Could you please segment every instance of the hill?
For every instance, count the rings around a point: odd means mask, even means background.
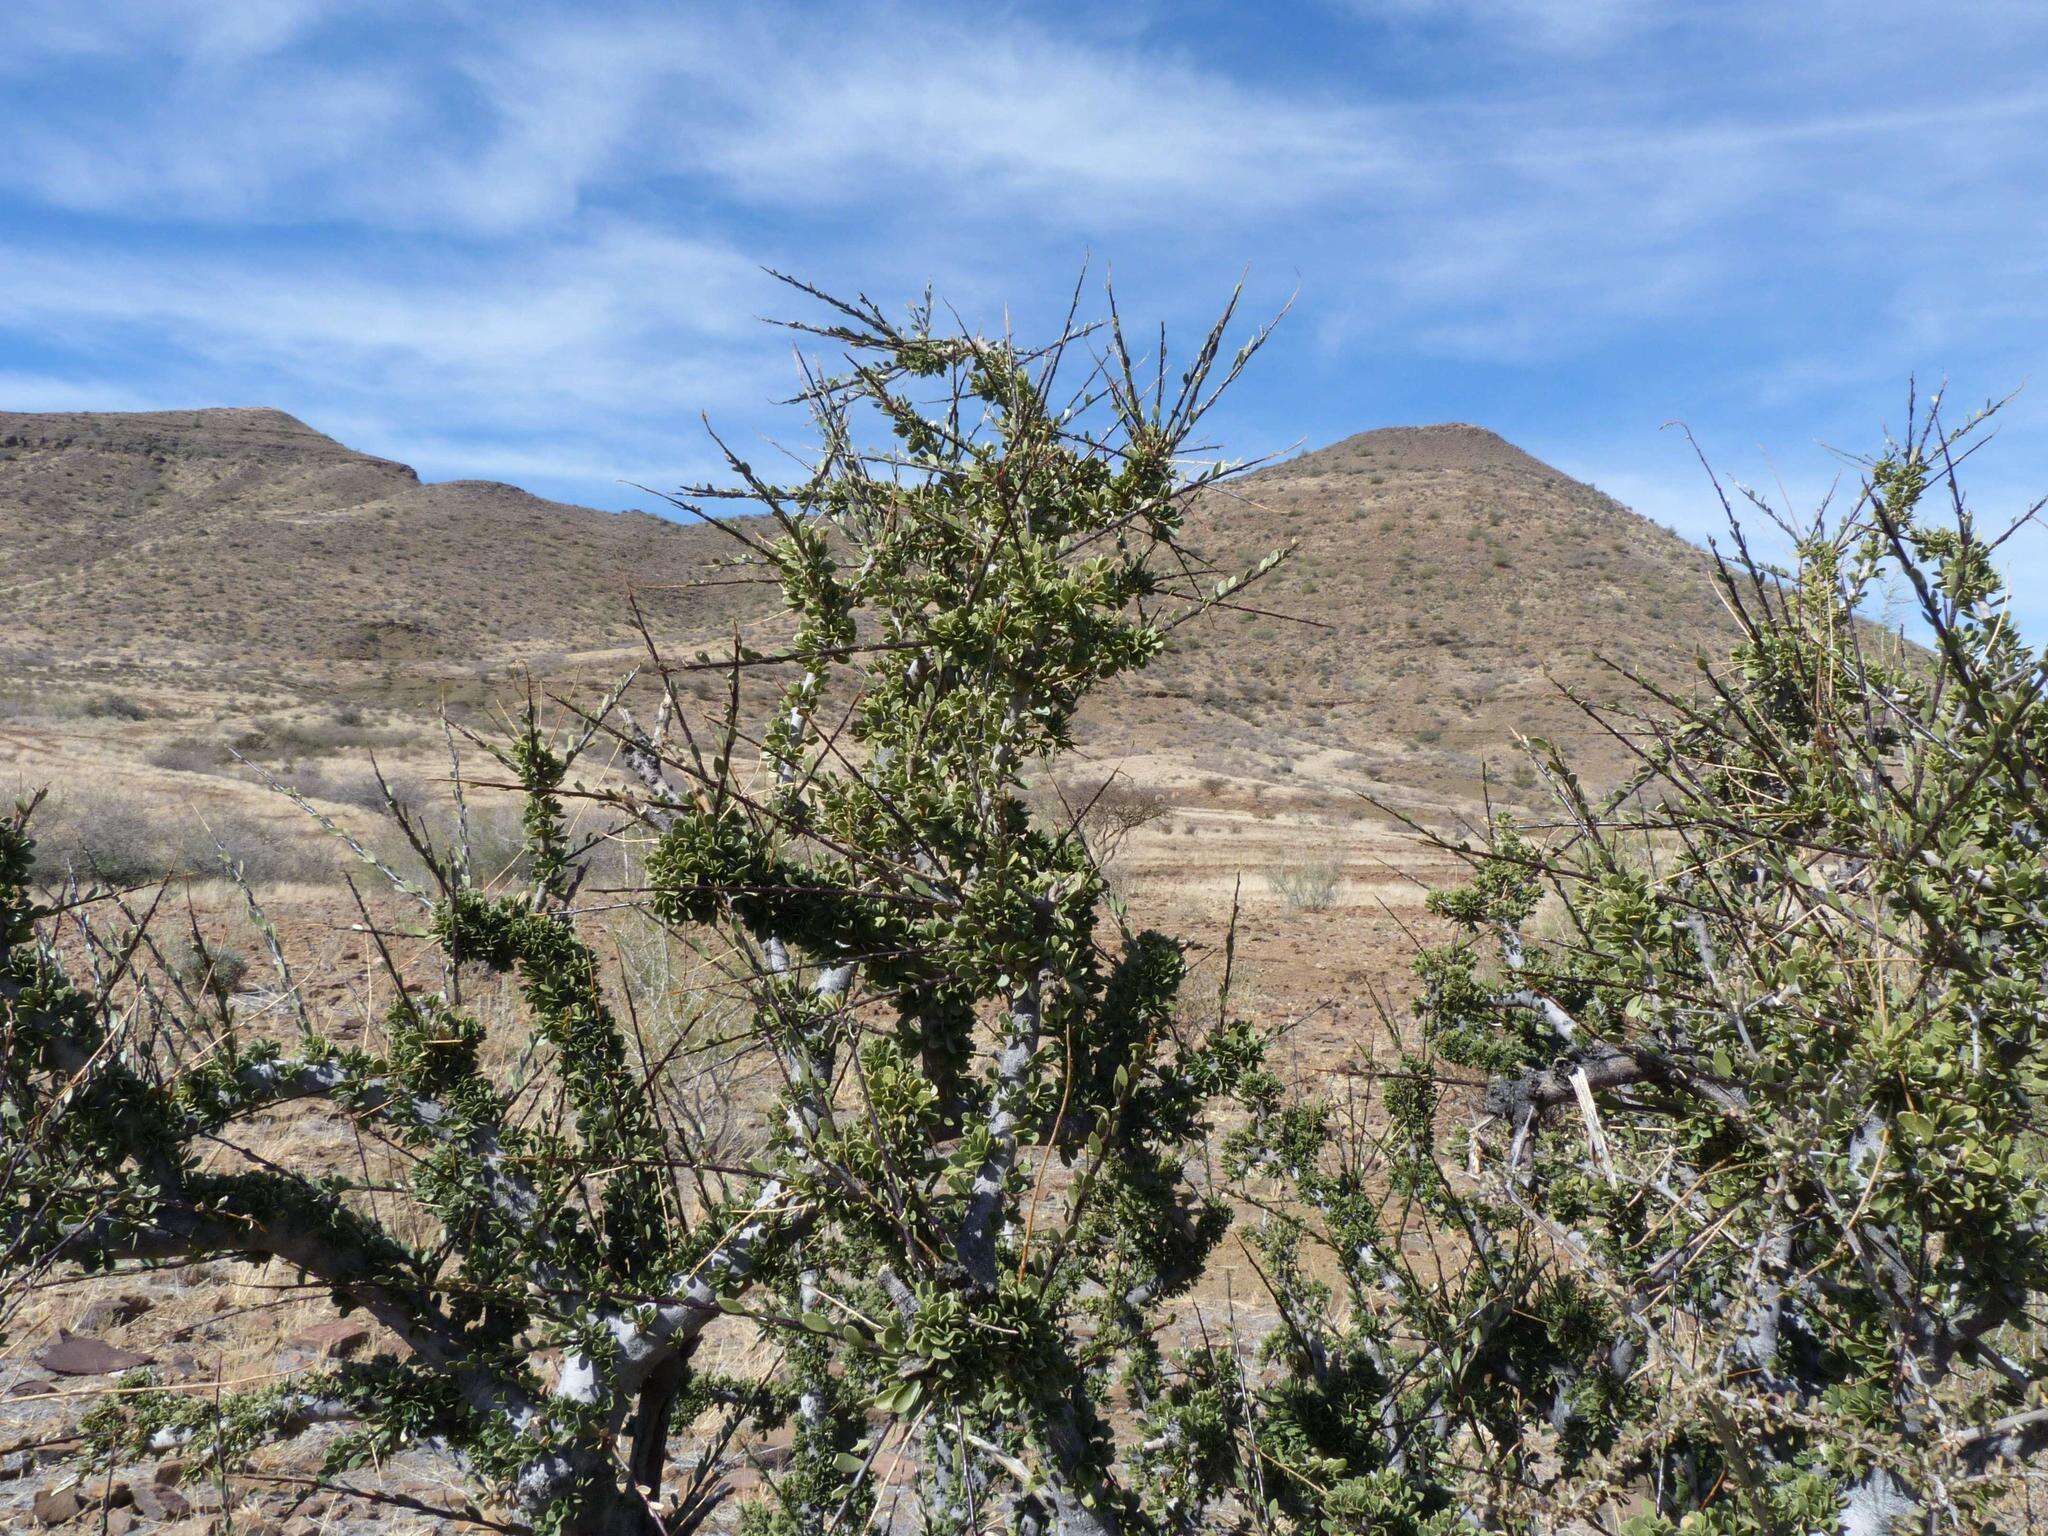
[[[1597,771],[1614,767],[1622,754],[1558,689],[1614,698],[1632,692],[1607,661],[1681,688],[1694,676],[1693,658],[1726,650],[1731,630],[1700,549],[1479,427],[1451,424],[1369,431],[1246,477],[1214,492],[1192,514],[1186,536],[1221,568],[1241,567],[1271,548],[1292,547],[1294,553],[1244,600],[1263,612],[1218,614],[1194,626],[1142,684],[1153,712],[1140,735],[1160,743],[1201,742],[1224,754],[1255,752],[1335,780],[1467,796],[1478,789],[1482,762],[1520,764],[1511,742],[1517,732],[1554,738]]]
[[[546,676],[594,676],[625,666],[639,647],[628,594],[676,655],[774,620],[768,588],[702,582],[731,548],[716,529],[547,502],[510,486],[482,482],[422,483],[409,467],[358,453],[276,410],[206,410],[139,414],[0,415],[0,662],[21,686],[48,692],[85,681],[214,699],[217,713],[344,699],[383,704],[480,693],[523,667]],[[1477,426],[1447,425],[1370,431],[1237,480],[1206,495],[1190,514],[1187,542],[1223,570],[1287,546],[1293,555],[1234,611],[1182,627],[1160,665],[1111,696],[1084,724],[1082,750],[1170,786],[1244,780],[1470,801],[1484,761],[1504,762],[1516,731],[1568,738],[1597,768],[1617,758],[1555,686],[1615,692],[1600,653],[1665,682],[1684,682],[1696,652],[1724,648],[1728,628],[1696,548]]]
[[[642,513],[613,514],[541,500],[509,485],[464,481],[423,485],[410,467],[355,452],[280,411],[204,410],[183,413],[0,415],[0,611],[0,655],[16,666],[160,671],[173,667],[259,671],[311,685],[349,678],[365,664],[492,666],[633,640],[629,586],[658,623],[722,617],[726,606],[710,593],[684,601],[661,585],[710,560],[717,534]]]

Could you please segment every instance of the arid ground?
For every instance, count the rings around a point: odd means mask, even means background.
[[[0,417],[0,792],[50,791],[39,817],[50,872],[97,869],[140,893],[167,879],[159,927],[169,948],[195,925],[245,960],[230,1006],[244,1029],[283,1028],[299,1001],[337,1039],[374,1035],[390,989],[371,927],[401,935],[417,916],[276,783],[404,873],[409,855],[387,824],[372,770],[445,826],[453,723],[482,733],[529,689],[583,705],[632,667],[730,652],[735,636],[769,651],[778,631],[773,591],[731,564],[733,542],[711,526],[548,504],[502,484],[422,484],[406,467],[362,456],[276,411]],[[1700,551],[1476,426],[1376,430],[1266,468],[1205,496],[1186,537],[1222,573],[1284,548],[1289,559],[1242,603],[1182,627],[1159,665],[1091,708],[1074,754],[1040,790],[1048,815],[1100,792],[1128,825],[1109,866],[1135,917],[1205,947],[1193,989],[1214,989],[1221,941],[1238,913],[1234,1006],[1268,1027],[1289,1075],[1334,1090],[1398,1047],[1413,950],[1430,932],[1421,896],[1456,870],[1400,820],[1447,830],[1541,800],[1518,735],[1552,739],[1597,782],[1623,772],[1628,754],[1572,698],[1626,696],[1625,672],[1684,688],[1696,655],[1724,649],[1729,629]],[[261,1458],[252,1477],[163,1457],[74,1488],[62,1461],[71,1425],[137,1355],[189,1391],[262,1380],[381,1347],[376,1332],[271,1270],[215,1264],[45,1289],[11,1319],[0,1352],[0,1528],[391,1532],[474,1529],[491,1521],[430,1452],[349,1479],[359,1497],[317,1479],[319,1435]],[[220,1149],[368,1169],[379,1155],[344,1118],[300,1114],[270,1126],[263,1147]],[[482,786],[471,792],[479,857],[509,866],[518,854],[509,803]],[[296,1000],[282,988],[244,891],[220,877],[217,845],[238,862],[290,965]],[[1226,1260],[1201,1305],[1256,1309],[1257,1279]],[[651,996],[687,1013],[693,971],[664,951]],[[716,667],[689,675],[684,692],[713,708],[726,685]],[[490,762],[463,746],[465,777],[487,786]],[[423,946],[392,943],[402,972]]]

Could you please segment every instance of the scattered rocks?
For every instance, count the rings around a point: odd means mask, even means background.
[[[201,1360],[188,1352],[176,1352],[170,1358],[168,1369],[173,1379],[180,1380],[189,1380],[212,1374]]]
[[[153,1356],[121,1348],[96,1337],[74,1334],[61,1328],[55,1339],[36,1355],[36,1363],[55,1374],[70,1376],[94,1376],[120,1373],[153,1363]]]
[[[190,1487],[183,1495],[193,1510],[203,1513],[219,1513],[225,1509],[224,1493],[217,1482],[204,1482]]]
[[[80,1319],[78,1325],[83,1334],[94,1335],[130,1323],[151,1310],[153,1304],[149,1297],[136,1293],[123,1293],[115,1296],[100,1298],[91,1304]]]
[[[133,1500],[132,1490],[127,1483],[103,1484],[74,1481],[40,1490],[33,1495],[32,1512],[36,1521],[46,1527],[64,1524],[84,1514],[102,1512],[111,1532],[124,1532],[136,1523],[128,1508]]]
[[[41,1526],[52,1527],[67,1523],[83,1512],[85,1505],[75,1486],[42,1490],[33,1497],[32,1510],[35,1519]]]
[[[346,1319],[336,1319],[305,1330],[288,1340],[288,1347],[310,1351],[327,1359],[344,1359],[352,1357],[367,1347],[371,1338],[371,1328],[366,1324]]]
[[[148,1520],[162,1523],[183,1520],[193,1512],[190,1501],[175,1488],[163,1483],[153,1482],[133,1489],[133,1506],[137,1514]]]

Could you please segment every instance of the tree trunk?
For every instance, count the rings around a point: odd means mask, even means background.
[[[682,1355],[673,1355],[654,1368],[642,1388],[631,1427],[632,1441],[628,1464],[630,1483],[643,1492],[648,1504],[658,1502],[667,1459],[667,1444],[673,1407],[680,1390],[687,1367]]]

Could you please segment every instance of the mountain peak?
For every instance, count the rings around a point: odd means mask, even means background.
[[[1358,433],[1280,466],[1281,471],[1324,473],[1354,470],[1473,470],[1523,473],[1558,479],[1568,478],[1489,429],[1471,423],[1449,422],[1423,425],[1385,427]]]

